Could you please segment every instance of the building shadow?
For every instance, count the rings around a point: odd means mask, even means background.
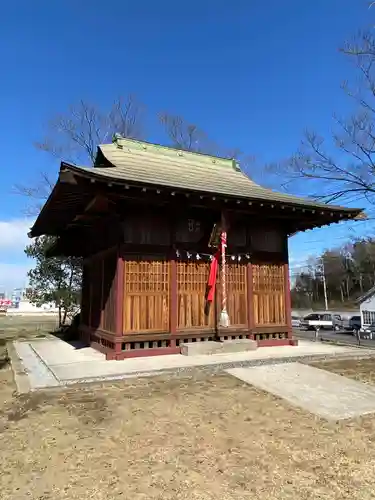
[[[58,329],[54,331],[50,332],[53,336],[63,341],[72,346],[75,350],[81,349],[88,346],[80,339],[79,330],[80,314],[81,313],[77,313],[74,317],[69,325],[63,325]]]

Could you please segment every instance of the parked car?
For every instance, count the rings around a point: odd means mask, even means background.
[[[317,326],[321,329],[325,329],[338,331],[343,328],[343,320],[339,314],[323,313],[325,314],[317,313],[312,313],[303,318],[300,323],[300,327],[307,330],[314,330]]]
[[[360,330],[355,332],[357,336],[359,334],[360,337],[366,339],[371,339],[375,338],[375,323],[372,323],[372,324],[359,329]]]
[[[310,330],[314,330],[317,322],[319,322],[319,323],[323,321],[323,315],[321,314],[313,313],[304,317],[300,322],[300,327],[301,329]],[[332,323],[329,324],[331,325],[320,325],[318,326],[325,327],[330,326],[330,328],[332,327]]]
[[[344,326],[344,321],[340,314],[332,314],[333,328],[336,332],[337,331],[343,330]]]
[[[299,328],[300,326],[301,321],[300,317],[296,316],[292,316],[291,321],[293,329],[294,328]]]
[[[349,320],[348,325],[349,326],[344,329],[351,331],[355,334],[359,333],[358,332],[361,328],[361,317],[359,316],[352,316]]]

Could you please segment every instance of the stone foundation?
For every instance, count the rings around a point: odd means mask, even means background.
[[[226,353],[233,353],[251,351],[256,350],[258,346],[257,342],[255,340],[247,339],[234,339],[236,340],[217,341],[195,342],[184,343],[180,345],[181,354],[186,356],[207,355]]]

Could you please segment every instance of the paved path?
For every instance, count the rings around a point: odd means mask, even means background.
[[[330,341],[342,343],[357,346],[358,342],[357,338],[349,332],[336,332],[324,330],[319,333],[319,342],[322,340],[326,341]],[[294,337],[298,339],[311,340],[315,340],[315,332],[296,329],[293,329],[293,333]],[[375,349],[375,338],[372,340],[361,338],[361,346]]]
[[[375,413],[375,388],[360,382],[320,369],[299,363],[266,365],[247,368],[236,368],[228,370],[230,374],[246,382],[286,400],[292,404],[326,419],[337,420],[351,418],[370,413]]]
[[[37,389],[59,386],[60,382],[40,358],[30,344],[26,342],[15,342],[14,345],[17,355],[23,366],[28,377],[28,388]],[[16,383],[18,382],[16,376]]]
[[[22,361],[24,368],[28,375],[31,390],[51,386],[72,384],[76,383],[154,375],[169,372],[188,372],[198,367],[211,370],[220,370],[238,367],[297,361],[301,359],[313,359],[331,357],[359,357],[368,355],[375,356],[375,350],[361,349],[301,341],[299,346],[268,347],[242,353],[237,353],[195,356],[169,355],[129,359],[121,361],[106,361],[103,354],[90,348],[76,348],[58,339],[44,340],[40,339],[27,342],[14,342],[14,347]]]

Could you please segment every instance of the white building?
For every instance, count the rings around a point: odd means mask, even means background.
[[[361,324],[362,328],[370,325],[375,322],[375,285],[367,292],[357,300],[360,306]]]
[[[29,301],[27,297],[26,288],[18,288],[13,291],[12,296],[12,306],[7,308],[7,315],[27,315],[52,313],[56,314],[58,310],[55,303],[46,303],[40,306],[33,304]]]

